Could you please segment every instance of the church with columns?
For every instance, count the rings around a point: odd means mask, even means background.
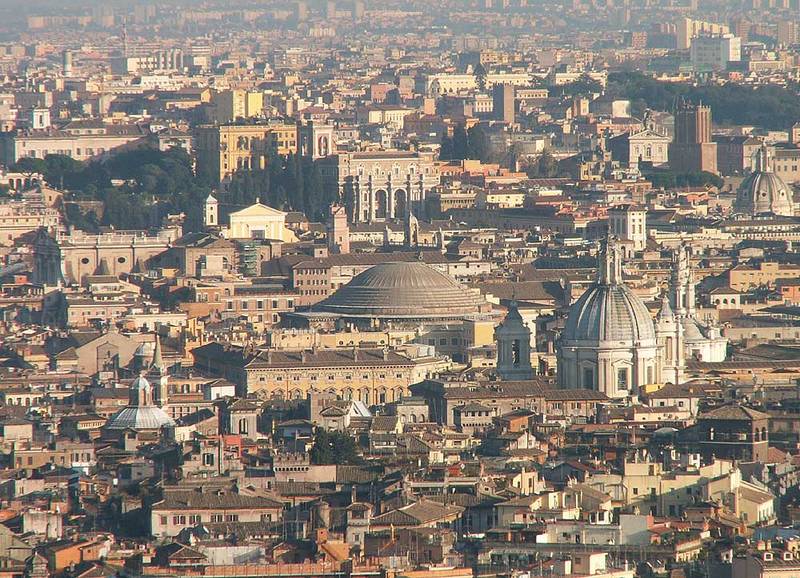
[[[637,397],[643,387],[654,384],[679,383],[683,380],[686,360],[723,361],[727,353],[727,341],[714,326],[701,323],[697,318],[694,285],[688,247],[682,246],[673,255],[673,267],[668,294],[662,298],[660,308],[654,319],[644,302],[624,283],[622,248],[615,238],[609,238],[599,252],[597,279],[570,308],[565,327],[557,344],[558,378],[560,387],[594,389],[616,399]]]

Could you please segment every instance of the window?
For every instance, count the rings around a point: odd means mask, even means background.
[[[592,389],[594,386],[594,373],[592,368],[583,368],[583,387],[587,389]]]
[[[519,366],[521,362],[521,342],[518,338],[512,341],[512,362],[514,366]]]
[[[629,390],[628,372],[628,368],[619,368],[617,372],[617,385],[619,390]]]

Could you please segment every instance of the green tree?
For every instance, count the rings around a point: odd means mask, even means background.
[[[35,173],[44,174],[46,169],[46,165],[43,159],[26,157],[20,159],[10,167],[11,171],[22,173],[28,176],[35,174]]]
[[[468,135],[463,125],[459,125],[454,129],[452,141],[453,143],[453,147],[452,160],[463,160],[469,158],[469,140]]]
[[[487,73],[484,66],[480,62],[474,67],[474,72],[479,90],[484,91],[486,90],[486,79]]]
[[[451,138],[446,134],[442,139],[439,157],[440,160],[452,160],[454,155],[453,142]]]
[[[361,460],[356,442],[352,437],[345,433],[334,431],[329,431],[319,428],[316,431],[313,445],[310,453],[311,463],[318,465],[340,464],[347,465],[359,464]]]
[[[473,159],[477,159],[483,162],[489,161],[490,153],[490,145],[489,138],[485,131],[481,125],[475,125],[469,129],[467,134],[468,138],[468,150],[466,158]]]

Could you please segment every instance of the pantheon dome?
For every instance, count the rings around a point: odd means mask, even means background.
[[[389,262],[376,265],[354,277],[349,283],[315,306],[312,311],[338,314],[344,317],[386,320],[437,320],[458,319],[489,311],[490,307],[478,291],[464,286],[448,275],[422,262]]]
[[[757,154],[755,170],[742,182],[737,193],[736,206],[736,211],[749,215],[765,215],[794,216],[793,190],[783,180],[770,169],[768,149],[763,145]]]
[[[622,280],[621,248],[610,239],[599,255],[598,278],[571,307],[558,347],[558,371],[559,383],[562,388],[581,388],[597,390],[612,398],[622,398],[636,394],[641,386],[659,381],[661,372],[660,351],[653,320],[644,303]]]

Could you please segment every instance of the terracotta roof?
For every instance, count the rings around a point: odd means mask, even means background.
[[[770,420],[770,415],[753,409],[748,407],[733,404],[729,404],[715,409],[698,416],[698,420],[722,420],[745,421],[766,420]]]

